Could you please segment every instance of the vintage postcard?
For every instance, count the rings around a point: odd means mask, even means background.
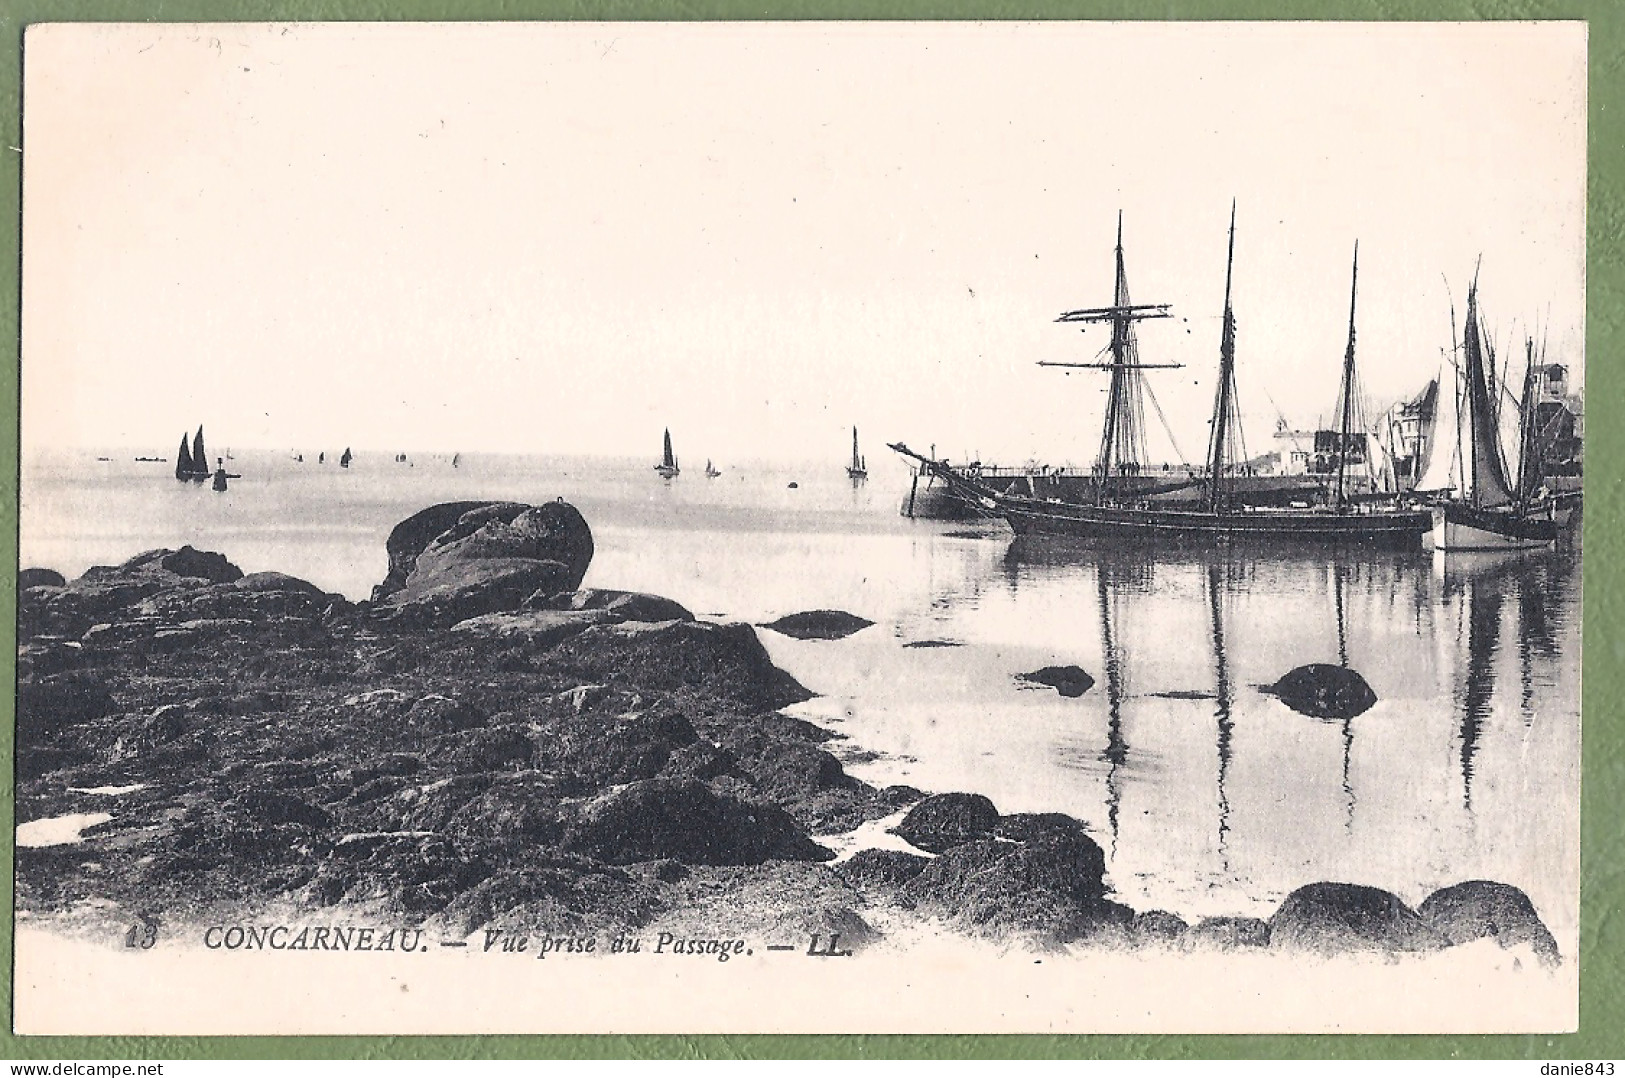
[[[1580,580],[1584,442],[1586,25],[1030,23],[35,25],[26,32],[16,787],[15,1029],[24,1034],[832,1032],[1561,1032],[1576,1028],[1579,972]]]

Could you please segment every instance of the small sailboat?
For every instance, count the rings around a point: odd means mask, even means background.
[[[656,471],[664,478],[670,479],[680,474],[678,460],[673,451],[672,442],[669,429],[664,431],[662,462],[654,466]]]
[[[339,463],[341,468],[348,468],[351,464],[353,457],[350,448],[346,447],[341,456]]]
[[[321,451],[323,452],[319,452],[318,459],[318,464],[325,464],[325,451]]]
[[[451,462],[451,466],[454,468],[460,467],[460,452],[454,452]]]
[[[866,462],[860,454],[857,429],[854,425],[852,432],[852,448],[851,461],[846,470],[849,478],[853,480],[862,480],[867,478]]]
[[[714,467],[712,462],[708,457],[704,473],[707,478],[716,478],[722,473]]]
[[[1516,490],[1507,475],[1496,412],[1486,376],[1485,353],[1475,279],[1468,292],[1466,323],[1462,339],[1463,359],[1453,384],[1441,374],[1440,400],[1427,468],[1416,486],[1417,494],[1442,494],[1431,537],[1435,549],[1450,551],[1535,549],[1553,545],[1561,530],[1551,498],[1537,503],[1540,469],[1538,461],[1520,460]],[[1532,381],[1526,376],[1525,394],[1526,424],[1533,411]],[[1538,441],[1524,433],[1520,453],[1538,452]]]

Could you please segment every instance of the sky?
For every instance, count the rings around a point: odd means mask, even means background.
[[[1505,351],[1537,332],[1549,358],[1582,367],[1584,330],[1585,37],[1583,24],[765,24],[46,25],[29,27],[24,47],[23,448],[117,446],[170,454],[181,432],[206,424],[211,447],[656,455],[668,426],[683,460],[844,457],[857,424],[872,462],[893,439],[962,459],[1088,463],[1098,443],[1106,376],[1038,368],[1036,360],[1090,362],[1107,344],[1108,330],[1055,324],[1062,310],[1110,303],[1118,212],[1133,299],[1171,304],[1176,318],[1140,326],[1141,360],[1185,366],[1147,374],[1173,437],[1153,418],[1153,457],[1202,459],[1216,371],[1230,206],[1236,207],[1237,382],[1251,451],[1263,449],[1279,416],[1302,428],[1331,415],[1347,337],[1351,249],[1359,240],[1358,363],[1372,409],[1415,394],[1437,372],[1476,269],[1488,326]]]

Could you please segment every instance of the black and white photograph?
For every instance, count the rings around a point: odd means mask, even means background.
[[[1563,1033],[1577,1028],[1580,970],[1581,576],[1585,395],[1587,29],[1584,23],[522,23],[34,24],[24,41],[14,1012],[19,1034],[935,1033]]]

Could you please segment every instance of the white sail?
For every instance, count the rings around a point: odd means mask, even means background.
[[[1453,490],[1459,494],[1464,488],[1461,469],[1460,428],[1458,401],[1459,386],[1453,368],[1448,379],[1445,370],[1441,366],[1436,397],[1435,414],[1429,441],[1427,464],[1415,487],[1418,492]]]

